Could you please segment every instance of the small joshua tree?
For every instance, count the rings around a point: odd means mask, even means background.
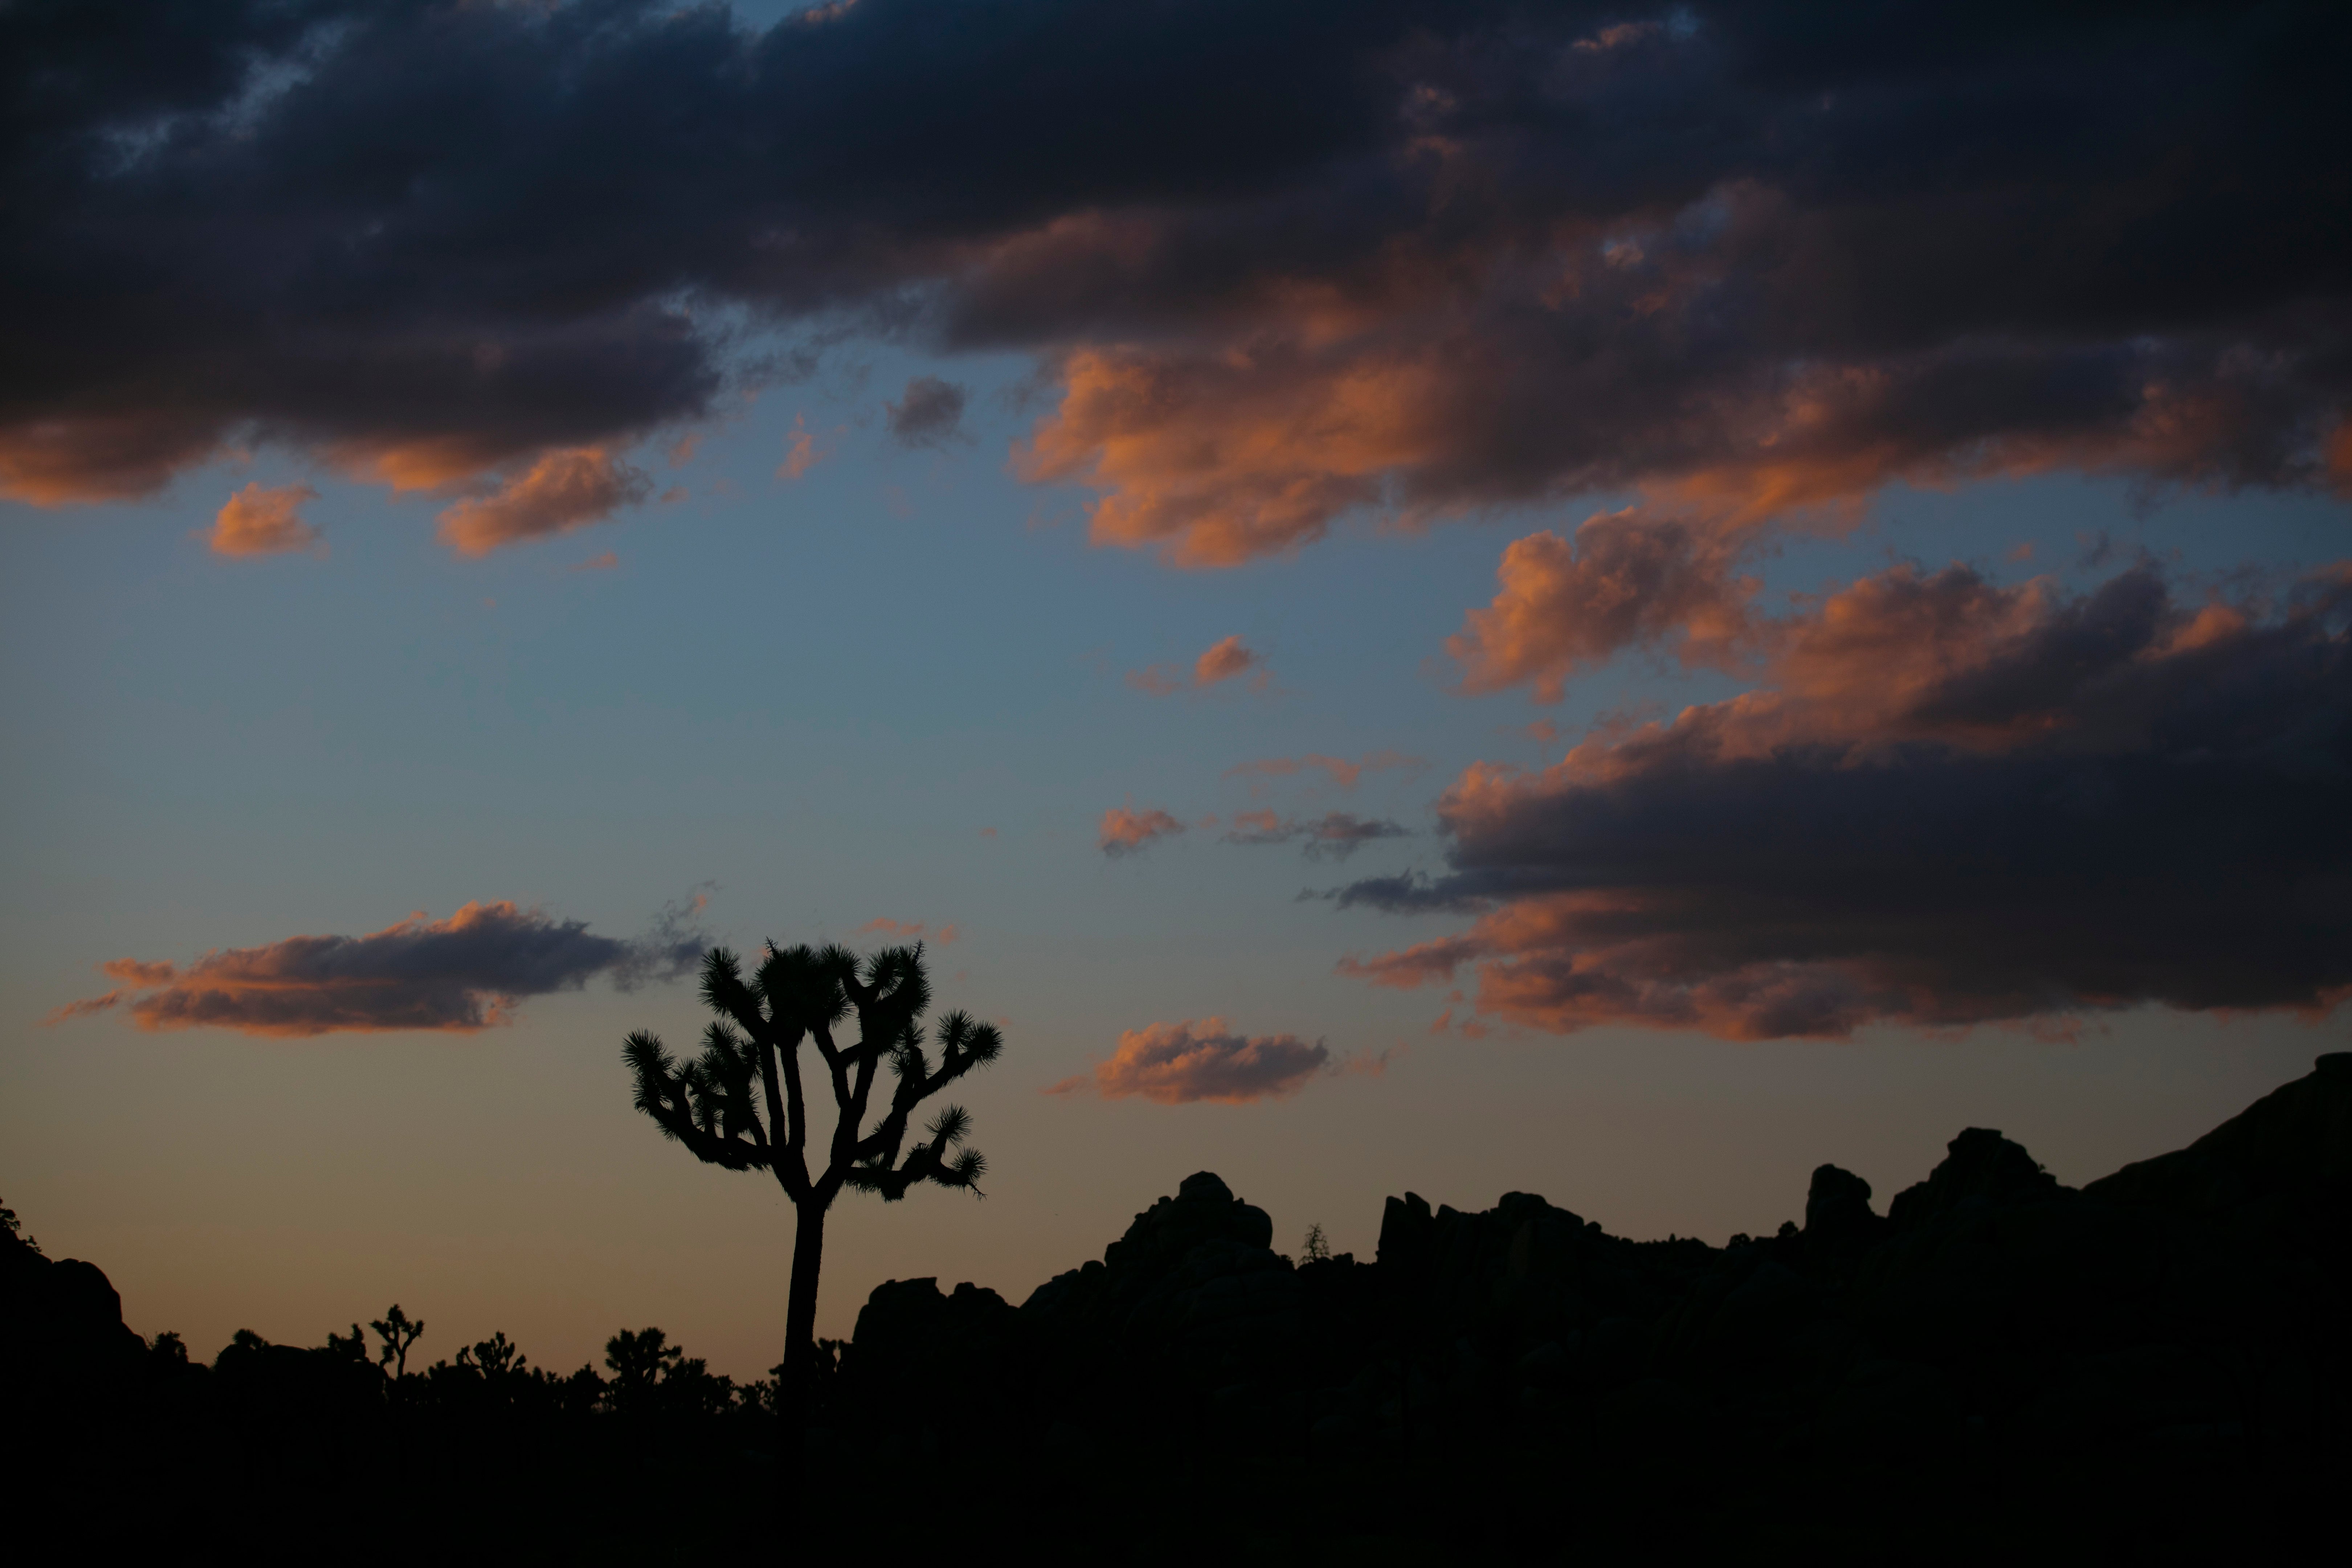
[[[635,1106],[703,1162],[732,1170],[765,1169],[772,1173],[798,1212],[777,1401],[789,1435],[803,1427],[815,1362],[814,1331],[825,1213],[845,1185],[896,1201],[920,1181],[977,1191],[986,1163],[977,1151],[959,1148],[971,1120],[958,1106],[940,1110],[911,1150],[905,1148],[910,1118],[922,1101],[1002,1051],[1000,1032],[958,1011],[938,1020],[936,1063],[927,1052],[920,1021],[930,1002],[921,947],[885,949],[863,962],[842,946],[777,950],[772,946],[748,982],[733,952],[716,948],[705,956],[701,997],[720,1018],[708,1026],[700,1057],[681,1068],[655,1036],[642,1030],[628,1036],[624,1055],[635,1080]],[[799,1052],[804,1040],[814,1043],[835,1104],[836,1121],[814,1175],[808,1158],[811,1131]],[[896,1079],[878,1122],[866,1130],[876,1078],[886,1063]],[[833,1029],[854,1010],[861,1036],[856,1044],[837,1043]]]
[[[388,1311],[384,1319],[373,1321],[369,1327],[383,1341],[380,1360],[386,1368],[392,1370],[395,1382],[404,1377],[405,1356],[409,1349],[423,1333],[425,1326],[421,1321],[411,1321],[396,1302]],[[355,1326],[352,1339],[358,1340],[358,1331]]]

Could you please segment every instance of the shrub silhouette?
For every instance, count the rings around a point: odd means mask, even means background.
[[[920,945],[879,951],[863,963],[843,946],[770,948],[749,981],[735,952],[716,948],[705,956],[701,997],[719,1018],[708,1026],[702,1055],[681,1068],[656,1036],[642,1030],[628,1036],[624,1055],[635,1080],[635,1105],[703,1162],[732,1170],[769,1170],[795,1207],[797,1219],[777,1402],[786,1429],[787,1469],[806,1420],[816,1370],[814,1330],[825,1215],[844,1186],[874,1193],[894,1202],[920,1181],[976,1191],[986,1163],[977,1151],[959,1148],[971,1124],[966,1111],[950,1104],[935,1114],[912,1149],[906,1148],[910,1118],[924,1100],[1002,1052],[1001,1034],[959,1010],[938,1020],[936,1064],[927,1051],[921,1019],[931,999]],[[803,1041],[815,1047],[837,1113],[819,1173],[810,1168],[811,1117],[799,1059]],[[886,1063],[897,1080],[878,1121],[866,1130],[876,1079]],[[856,1044],[836,1043],[833,1028],[855,1011],[861,1036]]]

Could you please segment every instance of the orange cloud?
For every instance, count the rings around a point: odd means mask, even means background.
[[[1566,212],[1523,230],[1508,221],[1398,234],[1339,274],[1241,279],[1192,332],[1083,346],[1064,355],[1060,402],[1011,454],[1017,478],[1092,488],[1091,536],[1097,544],[1151,549],[1177,567],[1218,567],[1297,551],[1353,511],[1405,526],[1628,488],[1739,530],[1801,517],[1849,527],[1891,482],[1937,487],[2066,468],[2192,489],[2352,487],[2352,450],[2337,389],[2315,355],[2233,346],[2190,331],[2176,341],[1993,340],[1971,330],[1874,352],[1834,332],[1808,343],[1831,299],[1849,297],[1856,230],[1756,181],[1729,175],[1675,212],[1621,213],[1602,222]],[[1152,286],[1182,294],[1197,235],[1172,214],[1055,221],[994,249],[974,289],[1045,312],[1074,292],[1098,304]],[[1435,135],[1423,142],[1429,177],[1447,189],[1456,164],[1478,186],[1475,154]],[[1430,210],[1459,212],[1449,188]]]
[[[44,417],[0,427],[0,497],[46,506],[145,497],[162,489],[178,471],[212,459],[224,447],[223,429],[217,420],[134,411],[116,415]]]
[[[1113,808],[1106,812],[1098,827],[1098,847],[1104,854],[1114,857],[1137,852],[1159,839],[1185,832],[1185,826],[1167,811],[1154,808],[1138,812],[1124,808]]]
[[[125,983],[103,995],[65,1005],[44,1020],[54,1024],[124,1005],[138,1026],[150,1032],[215,1026],[262,1037],[309,1037],[325,1033],[410,1030],[468,1033],[509,1022],[523,998],[578,987],[600,972],[625,990],[649,978],[674,979],[698,961],[704,943],[696,924],[707,896],[698,893],[684,906],[671,906],[648,933],[628,941],[596,936],[581,921],[561,921],[507,901],[467,903],[446,921],[431,921],[422,912],[383,931],[361,937],[299,935],[257,948],[215,950],[184,966],[119,958],[100,965],[103,973]]]
[[[877,933],[911,939],[928,939],[940,947],[950,945],[959,938],[960,929],[953,921],[940,925],[934,930],[922,921],[902,922],[885,917],[878,917],[859,927],[854,934],[861,935]]]
[[[622,507],[644,500],[651,489],[649,479],[600,446],[543,452],[524,473],[509,478],[490,496],[463,500],[440,513],[439,537],[464,556],[480,556],[501,547],[568,531],[600,521]]]
[[[601,553],[578,563],[571,569],[575,572],[591,572],[613,570],[617,568],[618,559],[615,552],[608,550]]]
[[[308,485],[266,488],[255,480],[235,494],[218,511],[209,542],[213,552],[231,557],[306,551],[319,542],[320,532],[299,515],[302,503],[318,499],[318,492]]]
[[[1202,654],[1196,662],[1192,678],[1195,687],[1204,688],[1236,678],[1262,666],[1262,657],[1246,647],[1239,635],[1234,635],[1222,639]]]
[[[1152,1024],[1140,1030],[1122,1031],[1113,1058],[1097,1065],[1092,1073],[1064,1079],[1045,1090],[1055,1095],[1091,1091],[1105,1099],[1141,1097],[1164,1105],[1200,1101],[1236,1104],[1291,1095],[1330,1062],[1329,1050],[1319,1041],[1310,1045],[1294,1034],[1245,1037],[1230,1032],[1222,1017]],[[1376,1073],[1385,1067],[1385,1053],[1378,1065],[1359,1069]]]
[[[441,489],[467,481],[521,455],[512,445],[462,433],[393,440],[341,442],[329,448],[330,460],[354,478],[387,485],[396,492]]]
[[[1319,377],[1243,354],[1181,359],[1118,349],[1087,347],[1065,361],[1062,403],[1013,451],[1012,469],[1028,482],[1076,481],[1109,492],[1089,505],[1090,536],[1097,543],[1157,548],[1166,563],[1188,569],[1234,566],[1262,555],[1288,552],[1320,537],[1340,513],[1379,501],[1385,473],[1425,456],[1429,444],[1412,412],[1431,393],[1427,374],[1412,364],[1363,361]]]
[[[1530,681],[1539,702],[1561,701],[1566,679],[1580,668],[1600,665],[1624,647],[1671,646],[1684,665],[1731,668],[1759,635],[1747,612],[1759,583],[1731,576],[1731,563],[1741,531],[1679,519],[1654,518],[1631,508],[1591,518],[1579,529],[1573,544],[1548,530],[1508,544],[1499,564],[1497,595],[1489,606],[1469,612],[1464,630],[1447,641],[1448,651],[1464,666],[1463,690],[1475,695]]]
[[[1247,647],[1239,634],[1221,639],[1199,656],[1188,676],[1178,665],[1164,664],[1129,673],[1124,679],[1129,687],[1155,695],[1167,695],[1184,689],[1203,689],[1256,670],[1258,674],[1253,688],[1262,689],[1267,678],[1264,657]]]

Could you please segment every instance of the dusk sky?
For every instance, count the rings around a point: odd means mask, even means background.
[[[2352,1035],[2352,19],[2342,6],[1260,5],[868,0],[800,5],[209,3],[0,5],[0,619],[7,901],[0,957],[0,1194],[50,1253],[101,1262],[138,1331],[178,1330],[206,1358],[240,1326],[303,1344],[402,1302],[431,1358],[502,1329],[542,1365],[577,1366],[618,1326],[653,1324],[738,1378],[778,1359],[793,1213],[772,1181],[701,1166],[632,1110],[620,1043],[635,1027],[691,1046],[702,946],[926,941],[940,1003],[1001,1024],[1004,1057],[964,1083],[987,1193],[845,1197],[833,1213],[818,1331],[840,1337],[877,1282],[927,1274],[1024,1297],[1202,1168],[1273,1214],[1279,1249],[1314,1224],[1369,1257],[1388,1193],[1478,1209],[1524,1189],[1636,1237],[1773,1230],[1832,1160],[1892,1196],[1967,1125],[1998,1127],[2074,1184],[2188,1142]]]

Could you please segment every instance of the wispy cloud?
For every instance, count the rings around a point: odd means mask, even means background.
[[[845,426],[824,432],[814,432],[807,428],[804,415],[795,414],[793,428],[785,437],[785,457],[776,471],[779,479],[793,482],[801,479],[819,463],[832,455],[834,441],[845,432]]]
[[[1296,758],[1267,758],[1244,763],[1228,769],[1224,776],[1248,779],[1253,794],[1259,793],[1268,781],[1316,771],[1325,773],[1331,783],[1343,789],[1353,789],[1364,773],[1389,769],[1412,769],[1425,766],[1425,759],[1389,750],[1371,752],[1356,762],[1313,752]]]
[[[877,917],[856,929],[856,935],[882,934],[910,940],[923,940],[941,947],[951,945],[961,934],[959,926],[952,921],[933,926],[922,921],[901,921],[886,917]]]
[[[887,426],[894,438],[909,447],[939,447],[963,435],[961,422],[969,396],[961,385],[927,374],[910,379],[898,401],[885,403]]]
[[[1201,690],[1256,672],[1251,683],[1253,689],[1263,689],[1271,677],[1262,655],[1248,647],[1240,635],[1225,637],[1202,653],[1187,671],[1181,664],[1158,664],[1126,675],[1129,687],[1157,696],[1188,689]]]
[[[1410,837],[1409,830],[1390,820],[1362,818],[1348,812],[1332,811],[1312,819],[1285,819],[1270,810],[1234,813],[1232,828],[1222,841],[1236,845],[1257,846],[1301,842],[1306,858],[1345,859],[1363,845],[1381,839]]]
[[[463,556],[479,556],[509,545],[567,532],[604,520],[619,508],[643,501],[651,491],[650,479],[604,447],[591,447],[544,452],[524,471],[510,476],[490,495],[459,500],[440,513],[439,537]]]
[[[1139,811],[1128,808],[1112,808],[1105,813],[1098,826],[1098,847],[1108,856],[1116,857],[1137,852],[1157,840],[1183,833],[1186,826],[1165,810],[1151,807]]]

